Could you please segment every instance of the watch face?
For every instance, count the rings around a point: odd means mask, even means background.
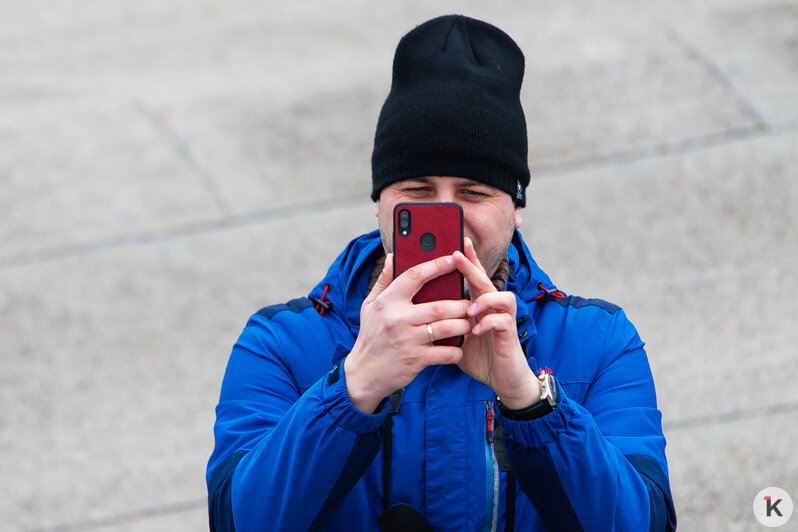
[[[543,398],[544,398],[553,406],[557,404],[558,400],[558,395],[557,384],[554,378],[551,374],[545,374],[542,380],[542,382],[545,387]]]

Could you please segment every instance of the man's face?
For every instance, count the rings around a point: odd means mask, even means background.
[[[430,177],[412,178],[393,183],[382,190],[375,207],[375,214],[378,218],[382,241],[386,252],[392,252],[393,226],[393,211],[395,205],[401,202],[455,202],[460,204],[463,210],[464,235],[472,239],[478,258],[490,277],[496,271],[512,238],[514,229],[520,228],[522,222],[520,207],[516,207],[510,195],[494,187],[467,178],[455,177],[429,176]]]

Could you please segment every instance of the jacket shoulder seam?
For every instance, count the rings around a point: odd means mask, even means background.
[[[296,298],[284,303],[267,306],[259,310],[256,314],[263,317],[268,320],[273,319],[278,314],[285,312],[301,313],[314,304],[307,298]]]
[[[576,309],[587,307],[597,307],[612,315],[622,309],[619,306],[602,299],[594,298],[585,298],[573,295],[569,295],[562,299],[552,298],[549,301],[555,302],[564,307],[572,307]]]

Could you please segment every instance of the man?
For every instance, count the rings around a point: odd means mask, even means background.
[[[208,465],[209,510],[212,530],[541,530],[671,530],[676,527],[653,381],[642,342],[621,309],[608,303],[564,295],[537,266],[518,231],[529,178],[525,121],[519,97],[525,59],[514,41],[495,26],[461,16],[445,16],[416,27],[399,42],[394,61],[392,87],[378,120],[372,163],[373,195],[380,230],[353,239],[309,297],[263,309],[251,318],[231,354],[217,410],[216,447]],[[392,209],[400,201],[457,201],[464,211],[465,251],[424,263],[392,279]],[[411,299],[426,281],[457,269],[464,274],[469,299],[413,305]],[[462,347],[433,345],[434,339],[465,335]]]

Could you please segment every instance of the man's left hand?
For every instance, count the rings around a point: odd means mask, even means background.
[[[464,245],[465,254],[458,252],[453,253],[454,264],[467,281],[472,304],[466,312],[475,324],[470,334],[466,335],[462,346],[463,356],[458,365],[468,375],[492,388],[507,408],[520,409],[530,405],[539,399],[541,392],[539,383],[528,364],[518,337],[516,323],[516,297],[511,291],[497,291],[478,259],[471,240],[466,237]]]

